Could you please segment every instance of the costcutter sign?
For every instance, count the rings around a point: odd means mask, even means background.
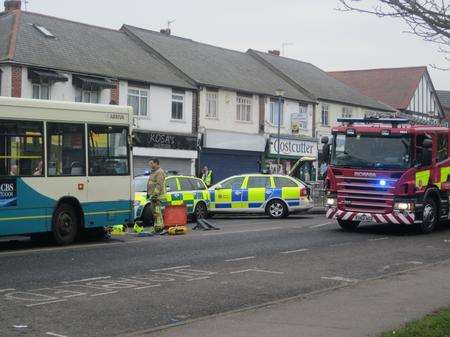
[[[302,157],[306,156],[313,157],[317,157],[318,150],[317,149],[317,143],[313,141],[302,140],[296,139],[292,139],[280,138],[280,155],[286,156],[297,157]],[[271,155],[278,155],[278,141],[277,137],[270,137],[269,141],[270,143],[269,150]]]
[[[0,179],[0,208],[8,207],[17,206],[17,197],[16,180],[14,179]]]

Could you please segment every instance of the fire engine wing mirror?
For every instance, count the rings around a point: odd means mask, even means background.
[[[423,145],[423,148],[427,149],[431,149],[432,147],[432,139],[425,139],[423,142],[422,147]]]

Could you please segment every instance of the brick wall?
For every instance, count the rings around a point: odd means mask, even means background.
[[[11,96],[14,97],[18,97],[18,98],[22,97],[22,67],[18,66],[12,66],[12,74],[11,78],[12,82]]]
[[[110,104],[118,105],[119,103],[120,90],[119,87],[120,83],[118,82],[117,81],[115,88],[112,88],[111,91],[111,95]]]
[[[193,91],[193,96],[192,103],[193,101],[192,112],[192,132],[193,134],[197,134],[199,125],[199,92],[197,91]]]

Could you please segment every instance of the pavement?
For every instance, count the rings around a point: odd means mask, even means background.
[[[210,322],[226,313],[250,314],[257,308],[276,307],[287,299],[320,298],[330,289],[337,293],[347,286],[359,287],[376,278],[390,277],[413,268],[431,268],[450,259],[450,227],[445,227],[429,235],[419,235],[409,227],[364,224],[355,233],[347,233],[320,214],[302,214],[277,221],[261,217],[214,217],[211,222],[222,229],[218,231],[191,231],[185,236],[140,238],[134,235],[119,236],[107,241],[87,240],[68,247],[54,247],[28,241],[0,242],[0,337],[46,337],[51,336],[78,337],[145,336],[172,324],[199,324],[204,317]],[[443,275],[443,279],[430,279],[433,288],[438,289],[443,284],[450,284]],[[337,305],[333,301],[329,310],[334,309],[339,314],[347,300],[344,296]],[[416,308],[426,301],[411,296],[410,306]],[[285,315],[288,323],[297,318]],[[366,294],[375,296],[383,292],[369,292]],[[396,323],[404,322],[394,315]],[[269,328],[263,327],[259,335]],[[440,295],[448,304],[450,300]],[[348,319],[340,322],[349,324]]]
[[[421,268],[361,282],[348,282],[354,284],[339,286],[318,292],[265,305],[261,307],[243,310],[204,318],[194,321],[150,331],[129,335],[136,337],[154,336],[163,337],[196,337],[201,336],[218,337],[349,337],[378,336],[381,332],[394,331],[404,324],[419,319],[436,310],[450,306],[450,261]]]

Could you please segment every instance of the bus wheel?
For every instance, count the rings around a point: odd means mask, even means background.
[[[360,222],[358,221],[354,221],[342,220],[338,219],[338,223],[341,228],[346,231],[354,231],[359,226]]]
[[[288,214],[288,209],[285,203],[280,200],[275,199],[269,202],[266,207],[266,212],[269,217],[275,219],[280,219],[286,217]]]
[[[435,203],[433,199],[429,198],[427,198],[424,204],[423,213],[423,218],[422,223],[418,224],[418,228],[421,233],[426,234],[430,233],[436,228],[437,222],[437,208]]]
[[[60,204],[56,210],[53,217],[53,224],[52,229],[53,237],[57,244],[62,245],[67,245],[73,243],[78,233],[79,224],[78,221],[78,217],[74,209],[71,205],[65,204]]]
[[[142,212],[141,217],[142,222],[145,228],[146,227],[150,227],[154,225],[153,213],[152,208],[150,204],[147,204],[147,205]]]
[[[208,212],[206,204],[203,202],[198,202],[198,204],[196,206],[194,213],[194,220],[202,219],[206,219],[208,216]]]

